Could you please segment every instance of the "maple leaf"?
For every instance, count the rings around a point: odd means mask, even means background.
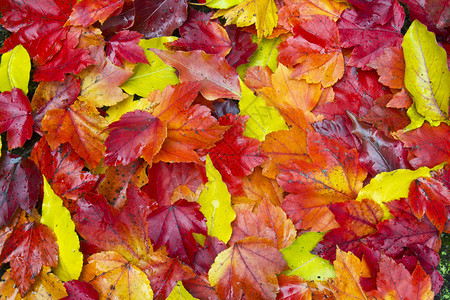
[[[99,298],[98,292],[94,289],[92,285],[84,281],[75,280],[71,280],[64,283],[64,286],[68,294],[68,296],[61,299],[59,300],[98,300]]]
[[[63,0],[59,0],[40,2],[26,0],[18,1],[6,0],[0,8],[2,16],[0,23],[5,29],[14,32],[5,42],[1,52],[4,53],[12,49],[19,44],[23,45],[37,65],[42,65],[53,57],[61,48],[69,28],[63,26],[69,16],[76,1],[72,0],[67,1]]]
[[[32,286],[24,298],[21,297],[20,292],[20,288],[16,281],[11,277],[11,269],[6,270],[2,277],[0,284],[0,294],[4,297],[11,299],[34,299],[38,298],[43,299],[59,299],[63,298],[67,296],[66,290],[62,281],[52,273],[50,268],[44,265],[41,272],[37,276]],[[85,300],[91,300],[90,298]]]
[[[397,263],[392,259],[382,254],[380,263],[379,264],[379,271],[377,275],[377,292],[371,292],[376,297],[398,299],[425,299],[429,300],[434,299],[434,294],[431,288],[431,280],[428,274],[423,269],[418,263],[412,274],[401,264]]]
[[[405,67],[405,63],[402,50],[400,47],[389,47],[385,48],[383,53],[367,65],[370,67],[376,69],[379,76],[379,82],[394,89],[401,89],[404,85]]]
[[[160,149],[167,135],[167,125],[159,119],[146,111],[137,110],[125,114],[117,121],[109,125],[108,128],[111,132],[105,142],[106,149],[105,158],[106,165],[127,165],[142,156],[151,167],[155,155]]]
[[[38,167],[40,171],[47,179],[53,190],[58,196],[62,197],[69,210],[73,211],[75,207],[65,199],[75,201],[84,193],[91,191],[97,183],[98,176],[83,170],[85,162],[73,149],[70,145],[66,143],[57,147],[53,152],[44,137],[34,146],[31,155],[31,159]]]
[[[72,9],[72,13],[71,13],[66,25],[79,26],[87,27],[98,21],[102,23],[112,14],[116,11],[119,11],[122,7],[124,3],[124,0],[81,0],[76,3]]]
[[[202,50],[208,54],[218,54],[224,58],[231,50],[231,42],[226,30],[219,24],[215,22],[193,21],[195,22],[190,22],[188,26],[184,25],[180,30],[181,37],[168,45],[169,50],[181,50],[185,51],[196,50]]]
[[[81,81],[73,75],[67,75],[63,82],[51,81],[53,82],[40,82],[33,96],[31,103],[31,108],[33,113],[34,127],[34,131],[42,132],[41,123],[47,111],[54,109],[66,109],[75,102],[80,91],[80,85]]]
[[[167,206],[177,200],[184,198],[180,190],[185,191],[184,187],[188,188],[192,193],[196,192],[203,182],[200,168],[197,164],[189,163],[170,163],[158,162],[160,163],[153,164],[152,167],[147,169],[148,177],[148,185],[146,185],[141,189],[149,195],[151,199],[155,199],[160,206]]]
[[[328,17],[335,21],[339,19],[342,12],[347,8],[347,4],[342,2],[336,2],[332,0],[285,0],[285,5],[278,11],[279,19],[278,23],[288,30],[292,30],[292,24],[290,19],[295,18],[300,20],[314,18],[315,15],[323,15]]]
[[[14,154],[4,152],[0,158],[0,184],[1,188],[0,201],[0,227],[7,225],[16,210],[19,206],[23,209],[30,213],[38,201],[42,185],[42,178],[37,167],[30,160],[22,158]]]
[[[367,173],[357,162],[357,149],[348,150],[335,141],[327,138],[317,133],[308,133],[308,153],[313,162],[296,160],[279,165],[280,173],[277,177],[277,181],[283,189],[292,194],[287,196],[281,205],[289,217],[293,220],[297,230],[313,228],[319,229],[336,227],[332,215],[327,206],[332,203],[342,202],[356,199]]]
[[[12,277],[17,283],[21,295],[25,296],[36,279],[36,276],[40,273],[43,266],[57,267],[58,259],[58,247],[56,238],[53,232],[45,225],[34,222],[28,222],[15,228],[11,235],[5,243],[1,252],[0,259],[3,263],[10,262],[12,272],[11,273]]]
[[[134,3],[135,13],[133,26],[130,29],[143,34],[145,39],[163,36],[170,36],[174,30],[180,26],[186,21],[187,15],[187,9],[188,5],[186,0],[136,0]]]
[[[394,0],[384,1],[378,0],[373,2],[370,7],[361,5],[358,10],[348,10],[344,11],[338,23],[340,39],[342,47],[355,47],[352,52],[348,65],[357,67],[366,70],[371,69],[366,65],[384,53],[384,48],[391,47],[399,47],[402,40],[402,35],[400,31],[403,25],[405,14],[400,4]]]
[[[309,83],[321,83],[325,88],[334,84],[344,75],[344,59],[341,52],[338,29],[335,22],[326,16],[317,15],[313,18],[300,21],[293,19],[294,25],[292,29],[293,37],[290,37],[279,45],[279,51],[278,59],[280,63],[295,68],[292,77],[298,79],[304,79]]]
[[[0,117],[0,133],[7,131],[8,148],[11,149],[24,146],[25,141],[31,138],[33,131],[32,129],[33,125],[33,119],[31,115],[31,108],[30,103],[23,91],[17,88],[13,88],[11,92],[7,91],[0,94],[0,104],[2,107],[2,113]]]
[[[187,52],[180,51],[170,52],[157,49],[150,49],[156,54],[166,63],[178,69],[180,73],[179,77],[181,82],[194,81],[202,81],[202,87],[200,91],[203,96],[209,100],[214,100],[218,98],[225,98],[238,99],[242,96],[238,78],[239,77],[235,69],[230,66],[222,56],[215,54],[207,54],[200,50],[195,50]]]
[[[89,194],[77,200],[77,213],[72,217],[76,225],[77,232],[86,240],[86,247],[95,248],[101,250],[111,250],[116,252],[129,261],[136,263],[147,255],[152,252],[151,244],[149,239],[150,235],[147,228],[149,214],[157,208],[157,204],[151,201],[146,194],[141,191],[136,187],[131,185],[127,191],[127,201],[120,211],[108,204],[101,195]]]
[[[91,56],[95,59],[96,64],[86,69],[79,75],[82,80],[81,85],[81,90],[78,100],[89,102],[93,104],[97,107],[114,105],[127,97],[127,93],[126,95],[119,86],[122,84],[133,74],[131,66],[126,64],[123,68],[115,65],[107,58],[102,46],[98,46],[91,50]]]
[[[179,280],[186,280],[195,276],[194,272],[190,268],[183,264],[176,258],[171,258],[159,251],[156,251],[147,257],[144,262],[140,262],[139,266],[147,275],[150,280],[150,283],[154,292],[154,299],[158,300],[162,300],[167,298]]]
[[[248,237],[237,242],[232,246],[218,254],[208,274],[211,285],[216,288],[216,292],[220,299],[249,297],[251,298],[276,299],[276,292],[278,289],[278,283],[276,278],[276,274],[280,273],[286,269],[287,265],[282,255],[271,241],[266,239],[253,237]]]
[[[124,64],[124,60],[134,63],[149,63],[145,55],[144,51],[138,44],[142,36],[142,34],[133,31],[123,30],[116,34],[107,44],[105,49],[107,56],[112,62],[118,66],[122,67]]]
[[[242,177],[251,174],[256,166],[258,166],[264,161],[265,157],[259,149],[260,143],[258,140],[243,136],[244,128],[244,124],[246,117],[227,114],[219,119],[219,124],[225,126],[229,125],[230,127],[225,133],[223,139],[216,143],[215,147],[208,149],[199,151],[199,155],[209,155],[215,167],[220,173],[229,190],[230,194],[234,196],[242,193]]]
[[[138,159],[125,166],[112,166],[107,168],[105,172],[105,178],[99,186],[98,189],[101,194],[103,194],[108,201],[118,208],[122,207],[127,198],[127,192],[131,185],[133,185],[140,188],[148,182],[148,178],[146,172],[145,173],[147,165],[143,159]]]
[[[361,145],[359,152],[359,161],[361,166],[363,167],[373,176],[379,173],[392,171],[398,169],[406,169],[410,167],[407,158],[408,151],[404,147],[402,142],[387,137],[376,129],[359,121],[355,115],[351,113],[347,113],[348,117],[352,120],[353,126],[352,133],[354,134],[360,139]]]
[[[101,300],[108,297],[121,298],[123,294],[131,298],[142,299],[153,299],[153,292],[149,280],[144,272],[137,267],[126,260],[119,253],[112,251],[106,251],[89,256],[79,279],[90,283],[97,291]]]
[[[396,133],[396,136],[404,143],[406,147],[411,149],[408,158],[409,162],[414,168],[418,168],[422,166],[433,167],[443,162],[450,162],[450,146],[448,136],[450,132],[450,126],[442,122],[438,127],[433,127],[426,123],[424,125],[417,129],[410,131],[403,132],[401,131]]]
[[[51,148],[54,149],[62,143],[69,142],[77,153],[92,167],[96,167],[102,159],[105,147],[103,144],[106,138],[106,134],[107,122],[99,113],[92,104],[77,101],[66,109],[54,109],[47,111],[42,122],[42,130]]]
[[[264,0],[260,1],[252,0],[245,0],[236,6],[226,10],[220,10],[214,14],[213,18],[225,17],[226,21],[225,25],[235,24],[239,27],[249,26],[250,25],[255,24],[257,31],[257,35],[259,39],[269,36],[272,34],[274,28],[277,24],[278,18],[276,5],[274,0]]]
[[[265,200],[258,207],[254,213],[245,209],[237,209],[236,214],[236,220],[232,222],[233,233],[230,240],[231,244],[250,236],[264,238],[270,240],[280,249],[287,247],[293,242],[297,234],[294,226],[291,220],[286,217],[286,215],[282,209]]]
[[[206,219],[200,211],[200,204],[188,202],[182,199],[169,206],[160,207],[149,214],[147,221],[149,225],[148,234],[156,250],[164,245],[167,246],[167,250],[171,256],[177,256],[180,260],[189,264],[193,260],[197,247],[197,243],[192,234],[197,233],[207,235]]]
[[[219,141],[227,127],[221,126],[215,118],[211,116],[210,109],[202,105],[191,105],[198,93],[202,87],[201,82],[187,82],[172,86],[167,86],[162,93],[159,91],[155,91],[148,96],[149,102],[158,104],[153,110],[152,114],[162,121],[167,123],[167,137],[164,142],[159,153],[155,156],[155,162],[160,160],[168,162],[191,162],[202,163],[195,150],[201,148],[211,148],[215,142]]]
[[[367,266],[351,253],[346,253],[337,248],[336,255],[336,259],[334,262],[334,266],[336,270],[336,278],[332,280],[331,287],[335,295],[340,295],[341,299],[349,298],[358,299],[368,299],[361,285],[360,280],[360,276],[368,277],[369,273]]]

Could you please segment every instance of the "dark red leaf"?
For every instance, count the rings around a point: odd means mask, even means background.
[[[42,188],[42,176],[34,163],[28,159],[24,159],[16,155],[8,153],[2,153],[0,160],[0,227],[1,227],[7,224],[14,213],[19,206],[28,212],[31,213],[39,198]]]
[[[154,211],[148,216],[149,232],[149,236],[156,250],[164,245],[167,246],[167,250],[169,255],[178,257],[182,261],[191,264],[198,249],[198,245],[192,234],[197,233],[206,235],[207,231],[206,224],[206,219],[199,210],[201,206],[197,203],[189,202],[183,199],[170,206],[162,207]]]
[[[61,299],[62,300],[98,300],[99,298],[98,292],[94,289],[92,285],[87,282],[83,281],[76,280],[72,280],[64,283],[64,287],[65,287],[68,294],[68,296]]]
[[[138,44],[140,40],[143,35],[137,32],[124,30],[116,34],[107,44],[106,49],[106,53],[109,59],[115,64],[119,66],[123,66],[124,59],[130,62],[135,63],[149,63],[145,55],[144,51]]]
[[[135,12],[134,24],[130,29],[143,34],[145,39],[163,36],[170,36],[176,28],[180,27],[185,21],[187,17],[187,0],[134,0]]]
[[[360,141],[356,136],[351,133],[352,128],[352,124],[350,119],[346,116],[336,115],[331,119],[313,123],[312,125],[317,132],[323,135],[331,138],[340,142],[340,144],[349,149],[353,148],[358,149],[360,148]]]
[[[207,236],[204,242],[204,246],[197,251],[195,255],[193,263],[194,263],[194,270],[198,273],[202,273],[207,275],[209,270],[215,259],[218,254],[228,248],[224,243],[215,237]]]
[[[23,91],[17,88],[13,88],[12,92],[6,91],[0,94],[0,105],[2,109],[0,116],[0,133],[7,131],[8,148],[11,149],[23,146],[26,140],[31,138],[33,131],[33,119],[31,113],[31,106],[27,97],[23,92]]]
[[[225,28],[227,32],[230,39],[232,48],[230,53],[226,57],[226,59],[232,68],[236,68],[240,65],[248,62],[250,58],[256,50],[258,45],[252,42],[252,34],[243,31],[234,25],[230,25]]]

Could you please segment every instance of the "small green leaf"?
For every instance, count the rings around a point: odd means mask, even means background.
[[[231,206],[231,196],[227,189],[226,185],[222,180],[220,173],[215,168],[208,154],[206,158],[206,173],[209,181],[206,184],[200,195],[198,202],[201,206],[200,210],[204,215],[207,220],[208,235],[214,236],[225,243],[227,243],[230,238],[232,233],[231,222],[235,219],[236,215]]]
[[[54,273],[63,281],[69,281],[78,279],[82,269],[83,263],[83,256],[79,249],[80,245],[78,236],[75,230],[75,225],[72,220],[70,213],[63,205],[62,199],[55,194],[44,176],[44,197],[42,207],[42,214],[41,223],[46,225],[53,230],[57,238],[57,242],[59,246],[59,261]]]
[[[194,298],[184,287],[181,281],[178,281],[176,286],[174,287],[172,291],[166,299],[167,300],[194,300],[199,298]]]
[[[226,9],[236,5],[244,1],[242,0],[209,0],[211,1],[206,1],[205,5],[211,8],[218,9]]]
[[[2,55],[1,59],[0,70],[0,92],[11,91],[15,87],[21,89],[26,95],[28,92],[28,85],[30,77],[31,64],[29,55],[25,48],[20,44],[10,51]]]
[[[255,138],[261,141],[263,141],[266,135],[272,132],[280,130],[289,130],[284,120],[279,113],[274,107],[268,106],[263,98],[254,95],[252,91],[240,80],[242,95],[240,101],[239,100],[240,115],[249,115],[250,117],[246,124],[244,135],[248,137]]]
[[[178,38],[169,36],[170,37],[160,37],[147,40],[142,39],[138,44],[143,48],[149,64],[138,63],[133,71],[134,73],[126,82],[121,85],[121,88],[131,95],[136,94],[143,97],[147,97],[149,93],[157,89],[162,90],[168,85],[174,85],[179,83],[175,68],[169,66],[162,61],[158,56],[148,49],[151,48],[155,48],[163,50],[166,50],[164,44],[175,40]]]
[[[450,125],[449,114],[450,82],[450,73],[447,66],[447,56],[445,50],[438,45],[434,33],[428,31],[426,26],[415,20],[410,27],[404,37],[402,44],[405,62],[405,85],[407,89],[411,94],[413,98],[415,108],[417,113],[411,111],[407,114],[411,117],[412,124],[406,129],[410,130],[420,127],[424,122],[416,119],[422,118],[430,122],[431,126],[437,126],[443,121]]]
[[[298,275],[307,280],[326,280],[335,277],[335,273],[333,265],[326,260],[317,255],[312,254],[310,253],[323,238],[324,233],[312,232],[307,232],[298,237],[290,246],[280,250],[282,252],[285,259],[291,270],[285,272],[286,275]]]
[[[356,200],[360,201],[363,199],[371,199],[380,204],[384,212],[384,219],[390,218],[391,214],[383,203],[402,198],[408,197],[409,189],[411,182],[420,177],[430,177],[430,171],[440,169],[446,164],[444,163],[431,169],[427,167],[422,167],[416,170],[399,169],[389,172],[383,172],[377,175],[365,186],[361,189]]]
[[[277,67],[277,61],[278,51],[277,47],[281,42],[281,38],[277,38],[275,39],[263,39],[258,43],[258,47],[257,49],[250,58],[249,62],[238,67],[237,70],[241,78],[244,78],[245,72],[249,67],[258,66],[264,66],[262,67],[268,66],[273,71],[275,71]],[[253,43],[258,41],[257,35],[252,37]]]

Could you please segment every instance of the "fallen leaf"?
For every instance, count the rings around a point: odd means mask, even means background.
[[[27,51],[22,45],[18,45],[13,49],[8,52],[3,54],[1,57],[0,74],[1,74],[0,87],[0,92],[10,91],[14,88],[20,88],[26,95],[28,92],[28,83],[29,83],[31,67],[30,58]]]
[[[125,30],[118,32],[107,44],[105,49],[107,56],[112,62],[118,66],[122,67],[124,63],[124,59],[132,63],[148,63],[147,59],[142,48],[138,44],[142,35],[136,32]]]
[[[389,47],[385,48],[383,53],[367,65],[372,68],[376,69],[379,76],[379,82],[393,89],[400,89],[404,86],[405,68],[405,63],[403,55],[402,49],[398,47]]]

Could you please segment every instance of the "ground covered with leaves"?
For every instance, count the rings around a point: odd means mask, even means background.
[[[217,0],[193,2],[178,0],[5,0],[1,2],[0,128],[1,138],[0,177],[0,262],[2,266],[0,298],[19,299],[420,299],[449,298],[450,168],[449,70],[450,12],[447,0],[371,0]]]

